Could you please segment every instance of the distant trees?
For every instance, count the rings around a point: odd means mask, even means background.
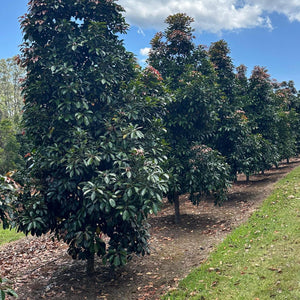
[[[21,164],[22,160],[19,154],[20,144],[17,139],[16,134],[16,130],[14,125],[12,121],[8,119],[2,119],[0,122],[0,174],[4,174],[9,171],[16,169],[19,164]]]
[[[19,120],[20,118],[20,113],[23,107],[23,103],[20,91],[20,82],[24,74],[24,69],[19,66],[16,61],[17,57],[6,59],[0,59],[0,119],[8,118],[14,120],[14,119]]]
[[[20,145],[17,136],[19,132],[19,123],[21,116],[21,112],[23,104],[20,88],[20,82],[25,71],[17,65],[16,57],[8,59],[0,59],[0,174],[4,174],[17,168],[18,164],[21,163],[21,158],[19,154]]]

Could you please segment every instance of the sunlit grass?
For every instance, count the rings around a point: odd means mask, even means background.
[[[4,230],[1,224],[0,225],[0,245],[14,241],[19,239],[25,236],[24,234],[16,232],[13,228],[12,230],[8,229]]]
[[[239,227],[229,236],[218,247],[201,267],[191,272],[189,276],[180,282],[176,290],[165,295],[162,299],[220,299],[224,300],[231,299],[237,300],[258,299],[300,299],[300,176],[300,169],[299,167],[278,183],[272,195],[265,200],[262,206],[249,220],[245,225]]]

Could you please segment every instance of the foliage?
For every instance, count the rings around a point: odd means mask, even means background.
[[[217,82],[219,85],[221,90],[224,94],[226,98],[230,105],[234,105],[233,89],[235,76],[233,71],[234,67],[231,59],[229,55],[230,50],[226,41],[225,40],[221,40],[216,42],[212,43],[209,49],[209,54],[210,60],[214,66],[217,74]]]
[[[69,253],[74,258],[92,260],[95,254],[102,257],[103,261],[115,266],[124,265],[132,253],[144,254],[149,251],[147,242],[148,234],[146,219],[150,212],[156,213],[166,189],[166,177],[159,165],[164,160],[161,137],[164,132],[160,119],[164,112],[165,100],[160,95],[159,78],[153,78],[153,73],[141,72],[134,67],[135,62],[131,54],[126,52],[117,34],[125,32],[126,25],[121,14],[123,9],[113,1],[69,1],[54,0],[52,1],[31,1],[28,15],[24,16],[22,23],[25,42],[22,48],[23,55],[20,62],[27,70],[28,75],[23,85],[25,102],[23,121],[26,137],[31,148],[27,155],[27,162],[24,172],[18,174],[21,179],[23,189],[17,202],[19,214],[16,216],[19,229],[27,234],[40,235],[50,231],[69,245]],[[104,235],[109,238],[108,245],[104,242]],[[146,85],[146,81],[151,81],[154,86]]]
[[[194,31],[190,24],[195,20],[183,13],[177,13],[166,18],[165,23],[168,25],[164,32],[158,32],[151,41],[151,45],[152,47],[149,54],[149,64],[159,71],[164,79],[168,79],[175,84],[184,72],[187,65],[192,63],[192,53],[195,47],[192,41],[193,36],[192,33]]]
[[[299,237],[299,211],[300,207],[299,196],[299,188],[300,168],[298,167],[285,178],[276,184],[276,188],[271,196],[266,199],[260,209],[253,214],[247,223],[237,228],[226,238],[200,267],[194,270],[184,279],[179,283],[179,287],[165,295],[162,299],[268,299],[279,295],[279,299],[296,299],[300,298],[299,285],[299,267],[294,261],[298,261],[297,254],[300,250]]]
[[[4,118],[8,118],[17,122],[20,117],[20,113],[22,109],[23,105],[20,88],[20,82],[24,74],[24,70],[16,63],[17,57],[5,59],[0,59],[0,120]]]
[[[17,195],[17,188],[13,180],[7,177],[0,175],[0,220],[4,229],[9,227],[10,221],[10,216],[11,216],[13,212],[13,208],[11,204],[14,199]],[[7,279],[3,278],[0,277],[0,292],[1,300],[4,300],[6,297],[6,295],[17,297],[18,297],[16,293],[12,290],[10,285]]]
[[[266,139],[275,142],[278,137],[277,126],[278,119],[277,115],[276,106],[272,92],[273,92],[273,87],[267,69],[263,67],[256,66],[253,70],[251,76],[249,80],[249,88],[250,100],[249,104],[245,106],[245,109],[250,121],[251,121],[251,126],[255,133],[260,133]]]
[[[4,229],[8,228],[10,223],[10,219],[14,210],[14,208],[12,204],[14,200],[16,200],[18,193],[18,187],[14,181],[10,178],[9,177],[0,175],[0,193],[1,191],[0,200],[0,220]]]
[[[0,174],[4,174],[17,168],[22,162],[22,160],[19,154],[20,146],[16,136],[16,129],[15,129],[12,121],[8,119],[2,119],[0,122]]]
[[[297,112],[297,92],[292,81],[287,82],[283,82],[277,86],[275,86],[275,91],[274,96],[278,110],[278,140],[277,142],[280,159],[288,159],[293,156],[297,153],[297,142],[299,134],[299,115]]]
[[[212,182],[216,183],[216,181],[209,182],[209,180],[204,180],[201,173],[195,172],[194,165],[190,163],[191,159],[195,161],[196,154],[193,146],[202,144],[210,140],[214,130],[218,115],[217,114],[219,103],[217,97],[219,91],[215,89],[210,77],[202,75],[200,72],[192,71],[184,75],[177,89],[174,93],[176,99],[167,106],[168,112],[165,119],[168,135],[166,139],[170,147],[168,154],[168,171],[171,175],[170,192],[176,192],[180,194],[189,193],[199,193],[212,191],[216,191],[216,187],[220,187],[221,183],[212,188]],[[210,169],[209,166],[215,165],[213,161],[209,162],[207,160],[215,155],[207,155],[205,158],[206,162],[201,165],[202,173],[206,167],[206,176],[213,178],[222,175],[219,173],[222,168],[214,168]],[[226,182],[227,179],[226,168],[226,163],[221,159],[218,163],[223,164],[224,172],[222,176]],[[200,163],[199,156],[196,161]],[[220,190],[224,189],[225,185]],[[197,175],[199,177],[197,182]]]
[[[212,194],[215,198],[216,203],[220,204],[227,199],[227,190],[230,185],[229,177],[230,169],[229,165],[226,162],[224,157],[218,152],[204,145],[194,145],[191,150],[191,156],[189,162],[191,166],[190,171],[187,175],[187,184],[189,191],[191,201],[195,204],[199,204],[200,201],[203,195],[208,195]]]
[[[10,283],[7,279],[3,278],[0,278],[0,292],[1,300],[5,300],[6,296],[6,295],[11,296],[18,298],[18,296],[12,288],[11,289]]]
[[[216,79],[214,70],[204,47],[200,45],[195,47],[192,34],[194,30],[191,26],[193,19],[184,14],[178,13],[167,18],[165,22],[168,26],[163,33],[158,33],[151,41],[151,48],[148,62],[160,72],[174,99],[167,106],[167,114],[164,119],[165,125],[167,130],[166,141],[169,147],[168,152],[168,160],[165,167],[170,176],[168,199],[175,204],[175,221],[179,223],[179,194],[191,193],[191,199],[211,192],[217,195],[222,194],[225,199],[224,193],[228,181],[227,165],[217,152],[212,151],[211,155],[207,155],[203,161],[196,155],[193,146],[208,144],[212,138],[218,118],[218,112],[221,106],[219,89],[216,84]],[[195,168],[201,169],[206,175],[196,171]],[[214,178],[225,178],[218,182]],[[190,163],[192,159],[198,166]],[[209,168],[213,165],[217,168]]]

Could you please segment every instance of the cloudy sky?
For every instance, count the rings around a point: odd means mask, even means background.
[[[300,0],[185,0],[120,0],[118,1],[126,10],[125,17],[131,27],[127,35],[123,37],[128,50],[134,52],[142,65],[147,56],[150,41],[156,32],[165,29],[164,19],[169,15],[179,12],[183,12],[195,19],[193,25],[195,29],[195,43],[209,46],[213,42],[223,39],[227,41],[231,50],[231,56],[235,65],[246,64],[250,73],[255,65],[266,66],[272,77],[280,81],[285,80],[294,80],[298,89],[300,89]],[[17,18],[25,12],[27,0],[10,0],[2,3],[0,14],[0,58],[10,57],[18,53],[18,46],[21,42],[21,35]]]

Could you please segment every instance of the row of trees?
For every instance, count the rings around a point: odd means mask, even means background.
[[[169,199],[175,203],[176,215],[176,221],[179,221],[178,195],[188,192],[191,196],[191,200],[197,203],[203,194],[215,193],[217,203],[225,199],[229,181],[236,180],[237,173],[245,173],[249,179],[250,175],[270,168],[281,160],[286,159],[300,152],[299,127],[300,99],[292,81],[279,83],[270,79],[270,75],[264,67],[255,66],[249,79],[246,74],[247,70],[244,65],[234,68],[227,43],[223,40],[211,44],[207,51],[204,46],[193,44],[193,38],[192,18],[182,13],[179,13],[168,17],[165,21],[167,28],[162,32],[157,33],[151,42],[151,48],[148,63],[159,71],[162,75],[170,93],[174,96],[174,100],[167,104],[168,113],[164,119],[166,128],[168,133],[166,137],[170,150],[168,154],[168,171],[172,180],[172,184],[169,188]],[[204,154],[211,153],[205,158],[201,158]]]
[[[235,73],[226,42],[222,40],[212,44],[208,50],[193,43],[192,18],[180,13],[166,18],[167,29],[152,39],[148,67],[141,70],[132,54],[126,51],[118,35],[126,31],[127,25],[122,16],[123,9],[113,1],[93,1],[41,0],[29,2],[29,13],[22,20],[24,39],[19,65],[27,71],[22,87],[25,105],[22,120],[23,135],[21,150],[27,149],[23,166],[15,173],[14,179],[19,185],[9,185],[1,199],[6,199],[2,216],[9,214],[17,228],[27,234],[40,235],[50,231],[54,236],[65,241],[73,258],[87,259],[89,273],[93,272],[95,254],[113,266],[124,265],[132,253],[143,254],[148,252],[148,234],[147,215],[156,213],[164,195],[175,204],[176,222],[180,222],[179,195],[188,192],[192,202],[198,204],[203,195],[214,194],[217,204],[225,200],[227,188],[240,171],[248,175],[268,169],[274,164],[299,152],[299,98],[292,82],[274,85],[264,68],[256,67],[248,80],[244,66],[240,66]],[[5,178],[2,185],[10,184]],[[109,237],[108,243],[103,239]]]

